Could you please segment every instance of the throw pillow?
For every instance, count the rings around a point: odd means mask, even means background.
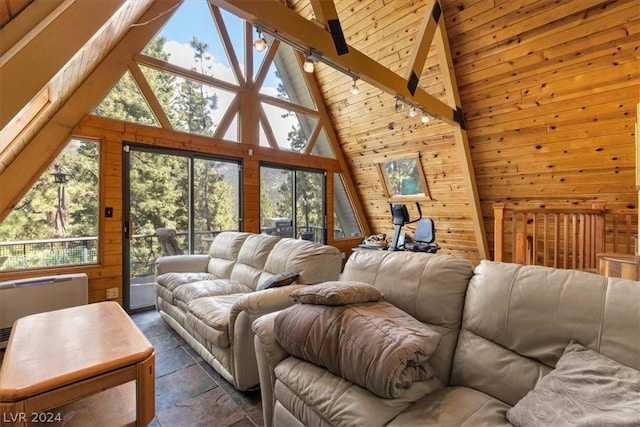
[[[627,426],[640,426],[640,372],[617,362],[572,340],[565,350],[554,370],[540,380],[534,388],[512,408],[507,413],[507,420],[515,426],[602,426],[606,425]]]
[[[275,275],[265,281],[256,288],[256,291],[259,291],[271,288],[278,287],[286,286],[291,284],[298,279],[300,274],[296,272],[283,272]]]
[[[352,304],[372,302],[376,302],[382,300],[384,296],[378,289],[367,283],[351,281],[330,281],[319,284],[307,286],[296,290],[290,294],[294,301],[306,304],[328,305],[332,306]]]

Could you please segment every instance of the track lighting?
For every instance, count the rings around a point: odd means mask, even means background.
[[[394,96],[395,102],[395,110],[398,114],[399,113],[404,109],[404,102],[403,104],[397,96],[395,98]]]
[[[425,111],[423,111],[422,115],[421,122],[425,124],[429,122],[430,119],[428,113]]]
[[[303,70],[308,73],[313,73],[315,69],[315,63],[322,60],[322,53],[312,48],[306,56],[305,62],[303,64]]]
[[[353,80],[353,82],[350,90],[352,95],[357,95],[359,92],[358,88],[356,84],[357,78],[354,77]]]
[[[303,64],[303,68],[305,72],[309,73],[313,73],[315,69],[315,65],[313,61],[308,58],[307,58]]]
[[[257,29],[258,34],[258,38],[255,40],[253,45],[257,52],[261,52],[265,50],[267,48],[267,44],[266,40],[263,35],[262,31],[259,29]]]
[[[409,117],[416,117],[418,114],[418,108],[412,106],[409,111]]]

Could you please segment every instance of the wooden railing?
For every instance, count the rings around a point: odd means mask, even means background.
[[[604,203],[593,204],[592,208],[560,209],[547,209],[507,208],[502,203],[494,205],[494,260],[499,261],[509,261],[522,264],[543,265],[553,267],[596,271],[598,264],[597,254],[606,253],[635,254],[638,229],[637,222],[637,209],[607,209]]]

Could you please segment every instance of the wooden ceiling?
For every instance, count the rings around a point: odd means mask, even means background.
[[[477,188],[480,212],[491,243],[493,202],[552,207],[587,204],[597,199],[613,206],[636,206],[634,125],[636,106],[640,98],[640,8],[637,0],[489,0],[442,0],[442,11],[469,142],[466,154],[456,142],[455,128],[445,121],[432,119],[428,124],[395,109],[394,96],[371,83],[359,82],[360,94],[350,95],[351,77],[321,64],[315,73],[371,229],[376,232],[392,232],[388,206],[376,166],[382,160],[419,153],[432,198],[419,200],[426,215],[435,218],[437,239],[445,252],[478,260],[484,257],[478,247],[473,195],[469,191],[469,176]],[[51,136],[64,137],[104,94],[164,18],[177,2],[166,0],[130,2],[113,14],[87,15],[86,24],[95,27],[79,47],[63,49],[58,61],[65,59],[55,72],[35,64],[15,69],[27,69],[27,94],[16,90],[16,96],[39,100],[46,109],[25,125],[10,150],[0,141],[0,181],[11,175],[11,185],[23,191],[61,147],[51,142]],[[334,0],[335,9],[348,44],[391,71],[404,77],[425,16],[433,6],[433,0],[392,1],[366,0]],[[432,47],[420,77],[419,89],[444,102],[451,93],[443,76],[442,59]],[[0,44],[5,72],[4,54],[12,47],[9,28],[22,28],[22,39],[38,21],[31,18],[30,24],[17,24],[21,17],[42,15],[48,2],[34,2],[1,31]],[[286,5],[308,20],[314,17],[314,4],[322,0],[287,0]],[[82,83],[87,94],[82,105],[66,102]],[[0,207],[8,207],[16,196],[0,190]],[[56,38],[70,33],[57,31],[49,34],[61,46],[67,45]],[[146,27],[129,27],[135,22],[149,22]],[[9,105],[15,113],[22,103],[16,101]],[[80,8],[85,1],[63,2]],[[49,89],[43,102],[42,87]],[[465,167],[464,156],[469,156],[469,168]],[[5,114],[3,125],[13,116]],[[49,129],[46,141],[42,129]]]

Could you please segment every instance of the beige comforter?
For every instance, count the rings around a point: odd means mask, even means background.
[[[366,388],[376,395],[387,398],[396,398],[402,390],[408,388],[413,382],[429,379],[433,374],[427,360],[438,344],[441,335],[387,302],[336,306],[298,304],[279,313],[275,320],[274,333],[281,346],[292,355],[326,368],[334,374]]]

